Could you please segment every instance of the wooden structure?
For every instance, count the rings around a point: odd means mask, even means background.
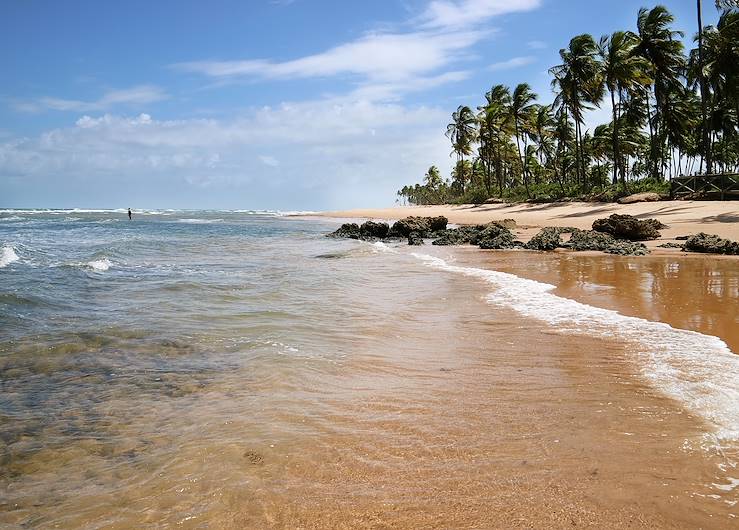
[[[670,192],[671,198],[678,198],[695,195],[710,198],[717,198],[721,200],[730,199],[739,199],[739,173],[731,173],[727,174],[705,175],[680,176],[675,178],[671,181],[671,188]]]

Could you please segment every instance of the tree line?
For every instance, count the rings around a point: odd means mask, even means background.
[[[549,69],[555,98],[552,104],[538,104],[538,96],[526,82],[512,88],[500,84],[492,87],[476,110],[468,106],[458,106],[446,131],[457,159],[450,179],[443,179],[436,165],[430,168],[421,183],[398,190],[399,199],[415,204],[436,204],[450,202],[481,202],[492,197],[537,199],[598,194],[603,198],[644,190],[666,191],[669,179],[677,175],[735,172],[739,171],[739,2],[735,0],[715,0],[721,15],[716,26],[702,26],[701,0],[697,0],[698,30],[695,48],[686,53],[682,33],[673,29],[674,17],[663,5],[639,10],[635,31],[616,31],[597,40],[589,34],[577,35],[560,53],[561,63]],[[611,122],[586,130],[585,113],[604,104],[611,106]]]

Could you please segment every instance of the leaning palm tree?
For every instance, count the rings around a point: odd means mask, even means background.
[[[599,51],[602,62],[602,78],[610,94],[612,110],[612,122],[613,126],[610,131],[612,135],[613,171],[613,184],[617,183],[620,174],[622,186],[626,190],[625,168],[622,162],[619,140],[620,136],[619,131],[620,112],[623,98],[626,94],[631,93],[638,87],[645,87],[651,83],[648,73],[649,64],[643,57],[633,54],[639,38],[631,32],[618,31],[609,36],[602,36],[599,45]],[[618,95],[618,105],[616,101],[616,95]]]
[[[522,83],[517,86],[513,92],[510,110],[510,115],[514,123],[516,140],[521,167],[522,176],[528,199],[530,196],[527,173],[527,165],[521,147],[521,137],[524,132],[524,128],[528,128],[528,124],[533,108],[533,102],[537,99],[537,95],[531,91],[530,86],[526,83]]]
[[[451,139],[453,151],[457,156],[457,167],[461,167],[464,174],[464,156],[472,154],[472,144],[475,139],[477,131],[477,121],[475,116],[471,109],[467,106],[459,106],[457,110],[452,114],[452,122],[447,127],[446,136]],[[462,194],[464,190],[465,175],[463,174],[458,177],[462,183]]]
[[[576,37],[571,40],[568,48],[560,50],[561,64],[548,70],[553,76],[552,87],[559,92],[554,104],[566,106],[575,122],[575,132],[576,168],[579,182],[585,184],[585,167],[582,149],[582,127],[584,123],[584,111],[592,108],[588,104],[597,104],[603,97],[603,85],[600,70],[600,65],[597,59],[598,47],[591,35],[584,34]]]

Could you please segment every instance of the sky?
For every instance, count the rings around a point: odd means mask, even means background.
[[[430,165],[437,165],[447,177],[453,162],[445,129],[457,105],[479,106],[492,85],[528,82],[546,104],[552,100],[548,69],[558,63],[558,52],[574,36],[586,32],[596,36],[635,27],[638,8],[657,4],[628,0],[377,0],[369,2],[328,0],[128,0],[119,3],[94,0],[4,0],[0,10],[0,207],[98,207],[315,210],[393,205],[398,188],[420,180]],[[694,1],[661,1],[676,17],[676,26],[691,40],[697,28]],[[587,121],[592,125],[609,121],[610,108],[593,110]],[[705,24],[716,22],[717,14],[710,0],[704,6]]]

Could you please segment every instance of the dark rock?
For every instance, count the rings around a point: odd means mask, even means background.
[[[346,223],[341,225],[341,227],[334,232],[327,235],[327,237],[342,238],[359,239],[361,235],[360,228],[358,224],[354,223]]]
[[[675,240],[681,241],[685,241],[688,240],[690,236],[678,236],[674,238],[676,239]]]
[[[650,252],[643,243],[621,240],[617,240],[603,251],[609,254],[626,255],[648,255]]]
[[[472,239],[477,236],[479,232],[484,228],[480,226],[466,226],[455,229],[449,229],[437,232],[433,235],[438,238],[431,244],[439,246],[448,246],[470,244]]]
[[[360,230],[360,237],[365,238],[377,238],[382,239],[387,237],[390,228],[387,223],[381,222],[368,221],[361,225]]]
[[[423,236],[420,232],[413,232],[408,235],[408,245],[413,246],[419,246],[424,245],[424,241]]]
[[[545,251],[554,250],[562,245],[561,234],[574,232],[576,229],[569,227],[545,227],[528,242],[524,247],[530,250]]]
[[[568,248],[577,251],[587,251],[592,250],[603,251],[614,243],[615,239],[608,234],[594,231],[580,230],[576,230],[572,232],[570,240],[562,245],[564,248]]]
[[[430,236],[432,232],[446,229],[448,223],[448,219],[442,216],[436,217],[420,217],[412,216],[395,222],[389,232],[389,236],[400,237],[408,237],[413,232],[418,232],[426,236]]]
[[[683,245],[676,243],[672,242],[668,242],[663,244],[658,245],[659,248],[682,248]]]
[[[479,245],[482,241],[494,239],[501,235],[506,233],[510,234],[510,230],[507,228],[496,223],[492,223],[480,227],[476,234],[469,240],[471,244]]]
[[[493,230],[492,227],[488,227],[481,233],[477,243],[481,249],[508,249],[515,248],[515,242],[513,234],[508,230],[504,228],[496,227],[498,231]]]
[[[687,251],[703,253],[708,253],[734,255],[739,255],[739,242],[735,242],[727,239],[720,238],[719,236],[702,233],[690,236],[682,248]]]
[[[626,239],[633,241],[656,239],[660,237],[659,229],[666,227],[661,223],[654,219],[640,220],[630,215],[626,215],[612,214],[609,218],[596,220],[593,224],[593,230],[600,232],[609,234],[617,238]]]

